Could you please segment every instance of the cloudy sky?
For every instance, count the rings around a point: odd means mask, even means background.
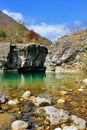
[[[87,0],[13,0],[15,1],[9,0],[3,0],[1,1],[0,2],[0,10],[10,16],[14,19],[18,21],[24,22],[26,26],[30,29],[32,29],[44,37],[45,37],[53,41],[54,41],[59,37],[68,33],[69,33],[69,29],[68,25],[69,25],[72,23],[78,23],[87,21]]]

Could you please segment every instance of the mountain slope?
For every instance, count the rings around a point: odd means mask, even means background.
[[[43,44],[47,46],[49,46],[51,43],[52,42],[47,39],[42,37],[38,34],[32,30],[28,30],[23,24],[17,22],[13,19],[0,11],[0,34],[3,34],[3,32],[5,36],[3,38],[3,35],[0,35],[1,36],[0,39],[2,41],[9,41],[7,42],[11,41],[17,43],[21,43],[34,42]]]
[[[79,31],[77,33],[73,33],[69,35],[65,35],[60,38],[58,38],[58,41],[57,39],[56,44],[62,44],[60,43],[65,44],[67,43],[77,45],[85,43],[87,43],[87,29]]]
[[[23,37],[24,37],[23,34],[24,36],[23,32],[24,34],[24,30],[26,34],[28,31],[28,29],[23,25],[17,22],[5,14],[1,12],[0,13],[0,30],[6,33],[7,37],[6,39],[7,41],[10,40],[18,40],[16,39],[21,40],[23,40],[22,36]],[[18,39],[18,35],[19,37],[21,35],[20,39]]]
[[[87,75],[87,29],[86,29],[84,30],[83,30],[79,32],[68,35],[63,36],[57,40],[55,44],[51,47],[51,53],[49,53],[46,59],[48,60],[46,62],[47,66],[47,70],[48,72],[51,71],[58,73],[86,73]]]

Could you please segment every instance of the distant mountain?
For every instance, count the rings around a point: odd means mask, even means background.
[[[17,22],[13,19],[7,15],[3,13],[0,11],[0,39],[1,43],[3,41],[7,42],[11,41],[15,43],[22,43],[35,42],[41,44],[43,44],[47,46],[50,46],[51,42],[52,41],[47,40],[49,39],[44,38],[32,30],[28,30],[24,25],[18,22]]]

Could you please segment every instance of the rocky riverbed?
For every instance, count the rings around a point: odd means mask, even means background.
[[[16,96],[15,93],[13,95],[9,96],[4,94],[4,92],[0,91],[0,129],[3,130],[86,130],[87,128],[87,102],[87,79],[83,79],[85,80],[76,81],[76,84],[79,84],[79,88],[76,90],[72,89],[64,90],[59,90],[59,96],[55,98],[55,97],[50,96],[50,98],[43,96],[41,96],[36,94],[32,95],[34,94],[29,90],[27,90],[20,95],[21,96]],[[79,102],[79,97],[82,100],[80,101]]]
[[[9,90],[5,88],[0,90],[0,129],[3,130],[86,130],[87,128],[87,79],[83,79],[85,80],[78,80],[74,83],[75,87],[78,83],[79,88],[74,88],[74,86],[69,89],[65,89],[61,86],[63,88],[59,89],[58,87],[57,92],[51,90],[55,88],[50,79],[47,83],[48,89],[43,86],[42,89],[40,88],[41,93],[39,95],[37,92],[34,87],[34,92],[29,89],[23,89],[27,91],[23,91],[15,85],[15,89],[13,89],[10,84],[10,93],[7,95],[5,95],[5,92]],[[46,68],[47,73],[48,71],[58,73],[63,72],[80,72],[80,67],[84,66],[84,69],[86,64],[81,60],[83,60],[82,56],[86,58],[85,54],[86,54],[82,47],[80,46],[70,46],[70,44],[66,46],[65,44],[57,50],[55,46],[54,46],[49,50],[48,51],[46,47],[37,45],[36,44],[18,45],[4,44],[3,46],[2,44],[0,45],[2,49],[0,51],[1,55],[0,60],[0,67],[1,69],[10,70],[20,70],[19,68],[24,71],[24,70],[28,71],[33,70],[45,70],[45,66]],[[19,77],[22,85],[24,84],[25,80],[24,76],[20,75]],[[40,84],[40,83],[39,83],[38,88],[39,90]],[[41,95],[41,94],[44,90],[44,94]],[[31,75],[29,79],[33,77]],[[51,85],[52,83],[52,87],[50,89]],[[6,76],[5,73],[4,76]],[[86,51],[86,46],[85,49]]]

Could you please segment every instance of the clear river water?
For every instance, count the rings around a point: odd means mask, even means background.
[[[63,74],[45,73],[47,74],[41,73],[32,73],[20,74],[16,72],[0,72],[0,87],[1,91],[11,99],[18,98],[20,98],[22,95],[26,90],[30,90],[32,94],[32,95],[37,96],[49,98],[52,98],[54,101],[60,99],[64,99],[65,101],[65,103],[60,105],[61,104],[56,104],[57,107],[65,109],[71,112],[72,113],[77,115],[87,120],[87,89],[86,87],[84,88],[80,81],[86,78],[87,78],[87,75],[81,74]],[[60,92],[65,91],[68,93],[64,95],[64,94]],[[79,87],[80,88],[83,87],[82,91],[79,91]]]

